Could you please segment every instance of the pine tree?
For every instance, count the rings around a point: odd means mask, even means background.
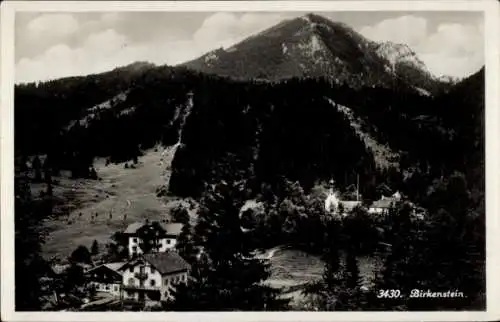
[[[186,224],[188,223],[190,219],[189,214],[187,210],[184,206],[180,205],[179,206],[173,209],[172,212],[172,218],[174,222],[176,222]]]
[[[423,229],[417,222],[412,220],[411,215],[411,209],[405,204],[401,204],[395,209],[391,210],[388,221],[392,222],[392,226],[386,237],[388,242],[391,246],[390,254],[386,255],[383,270],[378,273],[373,290],[378,293],[380,290],[398,290],[403,294],[409,294],[413,288],[423,287],[422,282],[419,276],[422,270],[425,270],[425,263],[419,256],[425,252],[424,244]],[[407,310],[407,298],[393,298],[378,294],[373,294],[371,305],[374,309],[395,310]]]
[[[241,230],[239,219],[239,210],[242,204],[241,195],[243,188],[241,184],[221,182],[204,196],[198,222],[195,229],[204,253],[203,260],[194,263],[192,277],[188,285],[177,290],[174,301],[170,304],[174,309],[221,310],[277,310],[285,307],[286,301],[277,299],[278,291],[260,283],[269,276],[268,265],[252,257],[252,245],[249,244],[249,240]]]
[[[193,264],[196,260],[197,252],[194,243],[192,233],[192,226],[189,222],[185,223],[177,240],[176,247],[177,251],[178,251],[180,256],[185,259],[188,263]]]
[[[42,304],[40,300],[43,293],[39,279],[47,274],[47,264],[41,256],[41,245],[44,241],[45,236],[40,229],[41,223],[40,221],[50,214],[42,213],[37,214],[37,210],[33,201],[28,180],[24,175],[15,175],[15,267],[16,271],[15,278],[15,309],[19,311],[39,311]]]
[[[42,166],[40,159],[38,156],[35,156],[32,163],[32,167],[34,171],[35,175],[35,180],[37,181],[41,181],[42,179],[42,174],[41,170]]]
[[[351,311],[364,309],[367,305],[364,292],[362,290],[362,280],[360,276],[359,265],[353,248],[349,248],[346,255],[345,264],[342,268],[343,269],[341,277],[340,286],[336,295],[335,309],[345,311],[343,310]]]
[[[97,241],[98,240],[94,240],[91,246],[91,255],[94,256],[98,255],[99,251],[99,245]]]
[[[473,235],[484,232],[484,228],[477,219],[485,214],[474,214],[471,208],[471,200],[463,174],[458,173],[453,175],[448,179],[437,183],[434,190],[428,198],[430,221],[426,227],[424,248],[428,250],[421,255],[427,269],[420,275],[421,283],[431,289],[438,291],[458,290],[464,292],[468,298],[461,298],[445,299],[437,303],[431,299],[414,301],[409,302],[410,309],[468,309],[473,301],[484,291],[484,251],[484,244],[478,244]]]

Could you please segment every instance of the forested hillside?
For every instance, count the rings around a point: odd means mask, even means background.
[[[328,267],[338,267],[339,250],[348,252],[347,270],[356,271],[355,254],[373,253],[380,241],[394,246],[390,255],[384,258],[384,268],[374,283],[380,288],[389,288],[437,285],[445,289],[462,287],[474,297],[474,303],[463,300],[450,301],[437,305],[440,309],[479,307],[484,304],[484,108],[484,69],[439,95],[433,96],[419,94],[402,84],[393,86],[353,88],[333,82],[327,78],[293,78],[279,82],[241,81],[194,72],[185,68],[136,64],[107,73],[15,87],[16,153],[19,170],[26,167],[26,160],[32,160],[38,182],[43,168],[48,196],[39,216],[43,219],[50,216],[51,176],[64,169],[71,171],[73,178],[99,178],[92,164],[97,157],[106,158],[108,162],[121,162],[135,159],[158,144],[175,147],[168,192],[179,197],[193,197],[204,205],[222,189],[225,193],[218,202],[201,211],[201,226],[227,225],[230,234],[241,237],[237,210],[249,198],[263,203],[262,213],[255,213],[254,231],[244,237],[254,247],[272,247],[280,243],[293,243],[311,252],[322,254],[326,262],[325,279],[332,273]],[[347,192],[358,176],[361,196],[366,200],[378,199],[382,193],[376,188],[382,183],[405,194],[409,200],[429,211],[425,221],[414,221],[403,204],[385,219],[375,220],[356,210],[352,216],[340,221],[325,213],[323,196],[317,191],[317,185],[334,179],[341,192]],[[344,287],[339,282],[322,293],[313,288],[312,293],[347,297],[336,309],[399,309],[436,309],[436,304],[424,301],[383,303],[360,293],[343,293],[337,290],[359,290],[359,285]],[[385,151],[396,151],[400,160],[388,168],[378,166],[373,152],[342,108],[349,108],[362,123],[362,132],[378,145],[387,145]],[[26,271],[43,269],[43,264],[35,261],[23,265],[23,259],[38,248],[30,245],[18,258],[18,266]],[[27,197],[16,205],[16,225],[20,226],[31,214],[22,206],[33,203]],[[184,301],[175,305],[196,306],[198,302],[187,288]],[[223,234],[211,234],[209,229],[199,235],[208,234],[215,246]],[[428,276],[427,269],[444,272],[442,276]],[[219,288],[217,283],[206,295],[209,300]],[[234,199],[228,185],[236,187],[238,199]],[[219,210],[227,211],[229,217],[216,215]],[[245,307],[241,302],[234,303],[228,298],[233,307]],[[47,155],[43,163],[33,155]],[[320,309],[330,309],[329,304],[319,303]],[[38,233],[36,222],[28,227]],[[188,234],[187,241],[199,238]],[[264,274],[252,283],[265,280]],[[205,276],[197,276],[201,284]]]
[[[316,182],[333,178],[342,185],[352,184],[345,174],[360,174],[362,193],[368,193],[382,173],[389,170],[391,174],[382,179],[398,186],[406,179],[426,178],[425,183],[458,170],[477,177],[480,165],[482,113],[482,71],[460,83],[448,93],[436,97],[420,95],[403,87],[390,89],[374,87],[356,89],[334,84],[325,79],[292,79],[278,83],[258,82],[242,82],[195,73],[181,68],[161,67],[142,67],[125,73],[129,78],[116,77],[115,83],[109,73],[76,79],[68,79],[37,85],[23,85],[16,89],[16,148],[21,155],[48,154],[53,167],[72,170],[76,177],[86,175],[94,157],[108,157],[112,162],[130,160],[159,142],[167,146],[182,142],[174,159],[170,191],[181,196],[200,196],[204,185],[218,179],[216,171],[220,160],[230,160],[248,183],[252,193],[258,193],[263,183],[274,185],[281,176],[298,181],[308,190]],[[373,154],[356,134],[347,117],[332,106],[327,99],[350,108],[365,121],[365,131],[382,144],[386,144],[402,155],[399,167],[384,170],[376,168]],[[107,81],[112,83],[108,90],[95,94],[95,88]],[[186,121],[180,138],[181,118]],[[188,100],[192,100],[192,110],[187,111]],[[414,184],[407,188],[418,190]]]

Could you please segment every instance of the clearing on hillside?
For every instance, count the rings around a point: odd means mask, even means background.
[[[139,163],[131,168],[132,162],[128,162],[129,167],[125,169],[125,163],[105,165],[105,160],[97,160],[94,165],[101,180],[80,179],[76,180],[70,179],[66,176],[53,178],[59,182],[53,187],[55,197],[61,200],[62,205],[54,212],[61,212],[65,214],[46,221],[45,226],[49,232],[42,250],[44,257],[49,258],[55,256],[62,259],[67,257],[79,245],[90,247],[94,239],[102,246],[111,240],[111,235],[117,231],[122,230],[130,223],[147,219],[151,221],[169,220],[169,210],[181,203],[189,207],[190,203],[178,198],[168,197],[158,198],[156,194],[157,188],[168,182],[170,175],[169,167],[176,149],[168,147],[148,151],[139,159]],[[195,208],[191,207],[190,214],[194,213]]]

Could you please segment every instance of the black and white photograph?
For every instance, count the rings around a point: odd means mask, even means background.
[[[498,160],[486,135],[498,137],[498,113],[485,110],[500,108],[490,82],[498,81],[498,63],[487,60],[499,46],[486,36],[497,37],[499,6],[495,1],[459,2],[426,10],[425,1],[420,6],[379,4],[358,1],[290,2],[271,1],[253,2],[157,2],[150,7],[134,1],[119,3],[93,1],[92,8],[61,2],[29,10],[28,4],[12,13],[10,32],[2,25],[3,74],[2,95],[2,142],[2,263],[2,292],[14,312],[33,313],[32,320],[46,313],[125,312],[323,312],[490,312],[495,269],[488,269],[498,222],[488,220],[499,213],[494,200],[497,176]],[[6,39],[12,38],[12,57],[6,58]],[[15,0],[1,5],[13,11]]]

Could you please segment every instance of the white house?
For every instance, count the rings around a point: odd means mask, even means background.
[[[373,214],[387,214],[391,208],[393,208],[397,202],[399,202],[402,198],[400,193],[396,191],[396,193],[389,197],[382,196],[381,199],[374,202],[370,206],[368,210],[368,213]]]
[[[177,240],[177,238],[182,230],[183,224],[179,223],[167,223],[169,224],[155,222],[151,223],[144,223],[136,222],[129,225],[124,232],[128,240],[128,252],[130,257],[133,257],[145,253],[141,248],[141,243],[142,241],[141,236],[148,234],[154,238],[157,246],[152,248],[151,252],[164,252],[175,247]]]
[[[172,291],[177,283],[184,283],[188,281],[188,276],[190,268],[188,263],[174,251],[166,251],[168,252],[146,254],[130,261],[120,268],[123,277],[122,284],[122,296],[124,300],[134,300],[153,304],[161,301],[165,301],[172,298]]]
[[[120,269],[126,262],[117,262],[111,263],[103,264],[89,270],[85,274],[89,284],[95,287],[96,291],[101,292],[109,293],[113,295],[118,297],[120,296],[122,280],[122,273]]]
[[[334,191],[333,182],[331,180],[329,192],[325,200],[325,211],[333,213],[338,213],[340,209],[344,209],[341,215],[345,215],[353,210],[357,206],[361,206],[362,202],[357,200],[355,201],[350,201],[340,200],[336,191]]]
[[[394,201],[390,199],[382,199],[376,201],[372,203],[368,209],[368,213],[373,214],[379,214],[379,215],[383,214],[387,214],[392,207],[393,207]]]

